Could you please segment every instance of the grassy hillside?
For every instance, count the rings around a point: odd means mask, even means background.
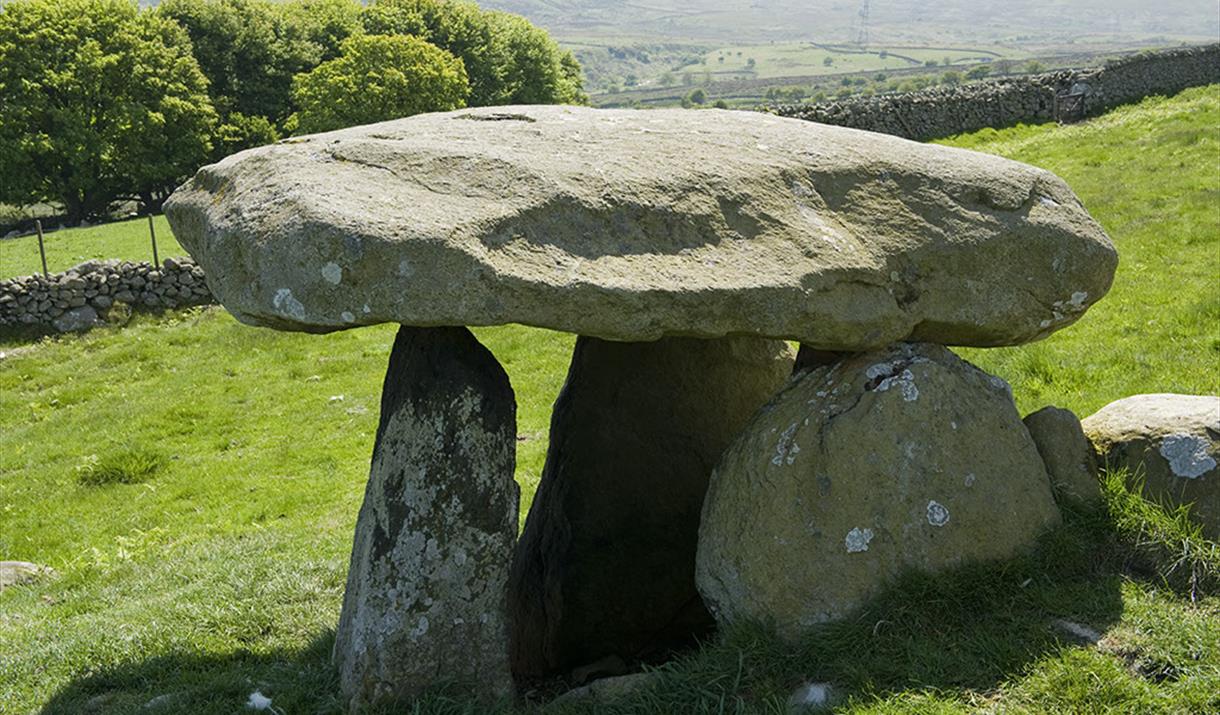
[[[87,228],[67,228],[45,233],[44,240],[48,269],[52,273],[62,271],[90,259],[118,258],[123,260],[152,262],[153,258],[150,234],[146,218],[138,218]],[[0,279],[42,272],[37,236],[31,235],[18,238],[0,239]],[[186,255],[174,238],[164,217],[158,216],[154,218],[159,258]]]
[[[0,470],[0,557],[53,565],[57,577],[0,593],[0,713],[234,713],[257,688],[284,713],[337,713],[336,683],[327,661],[376,422],[380,384],[393,332],[388,326],[315,337],[242,327],[218,308],[137,320],[127,328],[31,345],[0,345]],[[1220,712],[1220,597],[1203,595],[1196,603],[1134,565],[1111,518],[1074,514],[1028,558],[932,578],[911,577],[852,618],[795,647],[782,646],[755,629],[733,632],[661,670],[655,686],[612,712],[686,713],[783,712],[791,689],[807,679],[830,681],[841,695],[842,713],[1066,712]],[[1029,160],[1065,176],[1117,242],[1122,260],[1113,292],[1076,325],[1036,345],[1007,350],[965,351],[971,359],[1010,380],[1024,412],[1052,401],[1083,413],[1129,393],[1161,391],[1216,392],[1220,361],[1220,299],[1214,285],[1220,270],[1220,85],[1127,108],[1084,125],[1031,127],[959,137],[950,143]],[[513,326],[476,331],[506,367],[519,400],[519,478],[526,508],[540,472],[549,410],[566,368],[571,336]],[[423,702],[415,712],[483,713],[455,692]],[[1054,624],[1062,618],[1102,632],[1101,643],[1090,647]]]
[[[1154,6],[1135,0],[873,0],[870,4],[869,30],[873,40],[883,43],[1005,42],[1086,43],[1100,39],[1172,36],[1215,37],[1217,21],[1213,6],[1191,0],[1170,0]],[[855,41],[860,23],[861,0],[484,0],[484,6],[522,14],[564,39],[574,36],[635,37],[657,41],[662,38],[746,41],[815,40],[821,42]]]

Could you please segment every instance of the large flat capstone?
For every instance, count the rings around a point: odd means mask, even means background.
[[[472,109],[427,115],[293,139],[235,155],[201,170],[165,204],[175,235],[207,273],[209,287],[227,308],[246,323],[317,333],[384,322],[421,326],[521,323],[614,340],[645,341],[666,337],[761,336],[794,340],[825,350],[862,350],[901,340],[980,346],[1013,345],[1039,338],[1074,321],[1108,290],[1118,259],[1110,242],[1064,182],[1045,170],[993,156],[752,112],[661,110],[647,111],[533,106]]]

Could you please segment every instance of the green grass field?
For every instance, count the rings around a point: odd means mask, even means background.
[[[249,693],[260,689],[282,713],[337,713],[336,679],[328,665],[354,523],[365,480],[392,328],[384,326],[315,337],[245,327],[217,308],[135,319],[128,327],[0,349],[0,459],[0,557],[50,564],[57,576],[0,593],[0,713],[241,713]],[[1220,597],[1203,593],[1196,602],[1157,577],[1156,565],[1131,549],[1130,507],[1112,483],[1113,514],[1074,513],[1028,557],[933,577],[911,576],[847,620],[823,629],[799,646],[782,646],[757,628],[733,631],[661,669],[652,687],[618,706],[596,713],[784,713],[791,689],[805,680],[828,680],[842,697],[836,711],[852,713],[1220,713]],[[1040,343],[1013,349],[964,351],[970,359],[1011,381],[1023,413],[1051,402],[1084,413],[1130,393],[1170,391],[1215,393],[1220,372],[1220,300],[1214,282],[1220,271],[1220,85],[1127,107],[1085,125],[988,130],[948,142],[1030,161],[1064,176],[1116,241],[1122,260],[1112,293],[1074,326]],[[518,397],[520,434],[518,472],[524,509],[533,495],[543,460],[550,405],[563,380],[572,337],[510,325],[475,331],[506,367]],[[450,691],[398,712],[483,714],[487,709]],[[1104,635],[1097,645],[1084,644],[1054,625],[1057,618],[1085,625]],[[105,240],[81,231],[81,244],[100,247]]]
[[[51,273],[65,270],[86,260],[116,258],[124,260],[153,262],[150,234],[146,218],[138,218],[85,228],[69,228],[45,233],[44,240],[48,268]],[[10,239],[0,239],[0,279],[41,273],[41,262],[36,235]],[[156,216],[154,220],[159,258],[187,255],[175,239],[164,216]]]
[[[705,70],[716,75],[725,74],[740,75],[758,78],[808,76],[868,71],[884,71],[919,67],[930,60],[940,69],[957,69],[942,64],[947,57],[952,65],[960,63],[973,63],[995,59],[988,50],[890,48],[881,56],[882,48],[870,48],[869,53],[837,51],[806,42],[749,45],[732,45],[714,49],[703,55],[703,63],[683,66],[676,73],[691,72],[697,75]],[[1025,55],[1007,48],[1004,57],[1020,57]],[[748,63],[751,58],[756,62],[752,68]],[[919,61],[912,62],[902,57],[908,57]]]

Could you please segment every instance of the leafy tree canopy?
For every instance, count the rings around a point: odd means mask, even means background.
[[[391,119],[429,111],[443,111],[463,107],[471,89],[462,62],[452,54],[412,35],[364,35],[352,37],[343,42],[341,55],[296,78],[293,88],[293,97],[299,109],[296,118],[299,130],[305,134]]]
[[[207,158],[216,115],[206,91],[207,82],[191,52],[190,42],[180,27],[155,14],[138,12],[135,4],[119,0],[21,0],[0,7],[0,201],[19,204],[48,200],[62,204],[73,221],[101,214],[118,198],[139,198],[154,205]]]
[[[210,94],[217,109],[225,120],[234,112],[250,117],[261,116],[278,125],[291,113],[290,100],[291,80],[296,74],[307,71],[322,61],[324,49],[311,39],[310,28],[298,26],[305,14],[300,8],[280,8],[264,0],[165,0],[155,12],[180,24],[189,35],[199,64],[210,83]],[[321,37],[326,30],[313,29]]]
[[[376,0],[362,11],[361,22],[367,34],[407,34],[422,38],[454,54],[464,62],[471,88],[470,105],[479,106],[523,103],[579,103],[587,100],[583,93],[579,66],[572,54],[561,49],[547,33],[519,16],[482,10],[475,4],[458,0]]]

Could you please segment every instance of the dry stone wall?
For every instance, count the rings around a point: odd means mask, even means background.
[[[125,313],[130,310],[154,310],[185,307],[215,302],[205,283],[202,269],[189,258],[166,258],[159,267],[147,262],[90,261],[63,272],[46,277],[38,275],[0,280],[0,334],[57,333],[86,330],[107,320],[116,308]]]
[[[1081,70],[1066,70],[1015,78],[1007,78],[907,93],[852,98],[813,105],[783,105],[774,110],[782,116],[885,133],[922,141],[990,127],[1000,128],[1023,123],[1039,123],[1097,115],[1111,108],[1157,94],[1172,94],[1187,88],[1220,82],[1220,44],[1143,53],[1107,63],[1104,67]]]

